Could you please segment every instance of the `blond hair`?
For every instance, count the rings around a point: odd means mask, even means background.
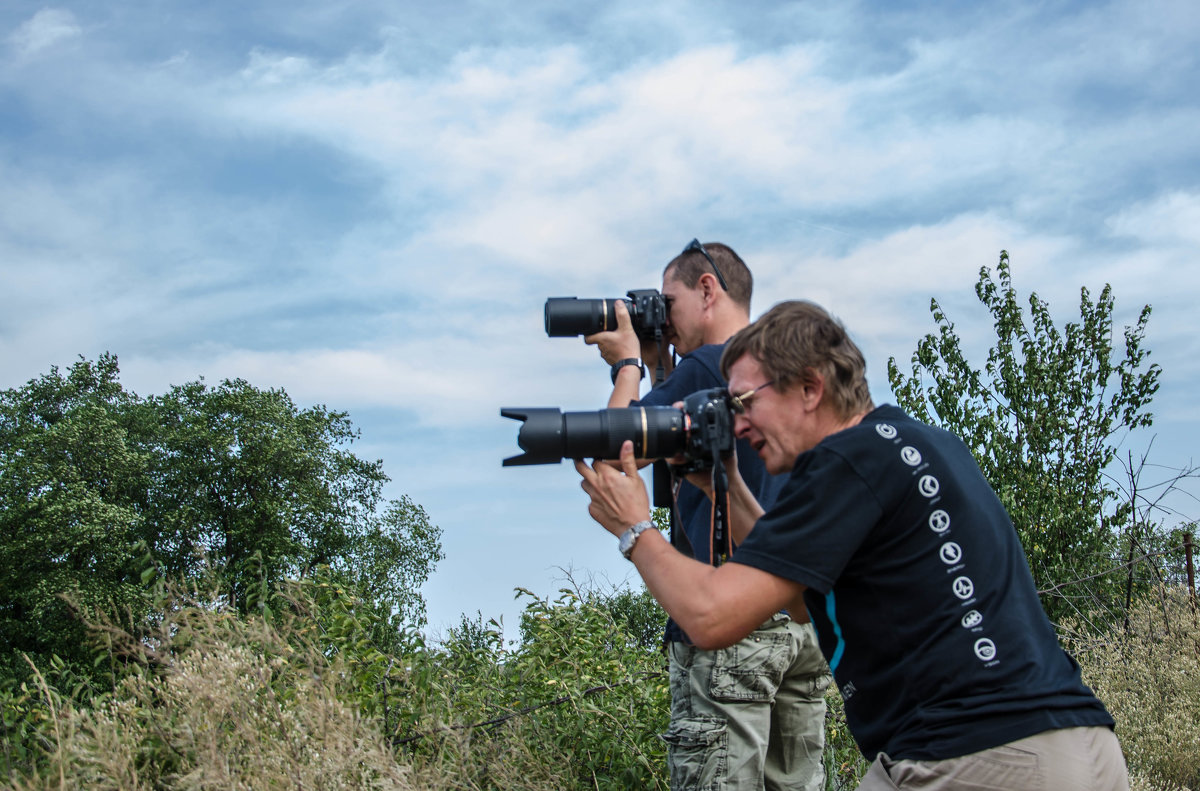
[[[747,353],[760,364],[765,375],[782,391],[796,384],[806,384],[814,381],[814,374],[819,374],[824,383],[825,398],[839,417],[844,419],[873,408],[865,373],[865,359],[841,323],[816,303],[798,300],[779,303],[757,320],[735,334],[727,343],[721,359],[721,372],[728,380],[730,367]]]

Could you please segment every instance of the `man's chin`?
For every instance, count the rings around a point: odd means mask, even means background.
[[[764,468],[770,475],[777,475],[784,471],[781,467],[779,461],[771,458],[764,447],[758,451],[758,455],[763,462]]]

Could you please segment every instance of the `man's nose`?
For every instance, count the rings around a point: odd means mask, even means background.
[[[745,414],[735,414],[733,428],[735,437],[742,438],[749,432],[751,426],[750,422]]]

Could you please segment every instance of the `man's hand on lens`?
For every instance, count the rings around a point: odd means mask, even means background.
[[[624,300],[616,300],[614,310],[617,322],[617,329],[585,336],[585,343],[597,346],[604,360],[611,366],[622,359],[641,358],[642,354],[641,343],[633,329],[631,320]]]
[[[578,458],[574,463],[583,480],[581,486],[591,499],[589,514],[607,530],[618,538],[632,525],[649,518],[649,500],[645,485],[638,473],[632,441],[626,440],[621,447],[619,468],[598,459],[591,467]]]

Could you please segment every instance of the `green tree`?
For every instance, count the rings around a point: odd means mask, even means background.
[[[438,529],[430,524],[425,511],[406,497],[386,503],[382,491],[388,480],[381,461],[365,461],[346,449],[359,435],[345,412],[331,411],[320,405],[301,410],[282,389],[261,390],[238,378],[210,388],[201,381],[173,387],[167,394],[143,401],[138,426],[145,432],[144,441],[152,451],[152,483],[147,492],[148,530],[145,539],[157,556],[169,560],[167,574],[193,574],[201,563],[214,563],[222,572],[231,602],[237,604],[251,591],[278,579],[307,577],[324,565],[359,587],[366,600],[387,603],[407,620],[424,621],[424,602],[415,591],[441,556]]]
[[[946,428],[963,439],[1008,510],[1020,536],[1045,605],[1052,616],[1117,600],[1118,577],[1105,574],[1120,562],[1117,538],[1131,511],[1106,473],[1126,432],[1151,424],[1150,402],[1158,387],[1160,367],[1148,363],[1143,341],[1151,307],[1144,305],[1135,324],[1125,327],[1123,350],[1113,348],[1113,290],[1107,284],[1094,302],[1087,288],[1080,289],[1080,320],[1056,328],[1047,304],[1034,293],[1028,299],[1029,323],[1011,281],[1008,252],[1001,252],[995,281],[988,267],[982,268],[974,291],[993,318],[996,341],[982,370],[969,363],[954,325],[936,299],[931,300],[931,311],[938,330],[923,337],[912,356],[910,376],[901,372],[893,357],[888,364],[889,381],[900,405],[921,420]]]
[[[145,610],[133,549],[144,521],[136,491],[146,465],[146,455],[129,443],[120,415],[134,400],[117,383],[117,359],[107,354],[95,362],[79,361],[64,375],[56,368],[21,389],[0,392],[0,675],[9,676],[25,673],[19,653],[83,659],[84,632],[62,594],[68,594],[78,606]]]
[[[64,595],[86,607],[128,611],[136,617],[149,611],[142,578],[152,569],[178,581],[214,575],[227,602],[241,610],[264,605],[282,580],[312,577],[318,570],[355,592],[357,600],[380,615],[377,639],[387,642],[404,623],[424,623],[424,601],[417,591],[441,556],[440,531],[411,499],[385,500],[382,461],[363,461],[346,448],[359,436],[346,414],[317,406],[300,409],[283,390],[263,390],[237,379],[211,387],[200,381],[173,387],[165,395],[143,399],[121,388],[116,357],[106,354],[94,363],[80,359],[64,377],[57,369],[21,388],[0,392],[0,526],[5,540],[0,548],[0,650],[12,673],[17,653],[55,654],[81,663],[88,658],[82,632],[71,616]]]

